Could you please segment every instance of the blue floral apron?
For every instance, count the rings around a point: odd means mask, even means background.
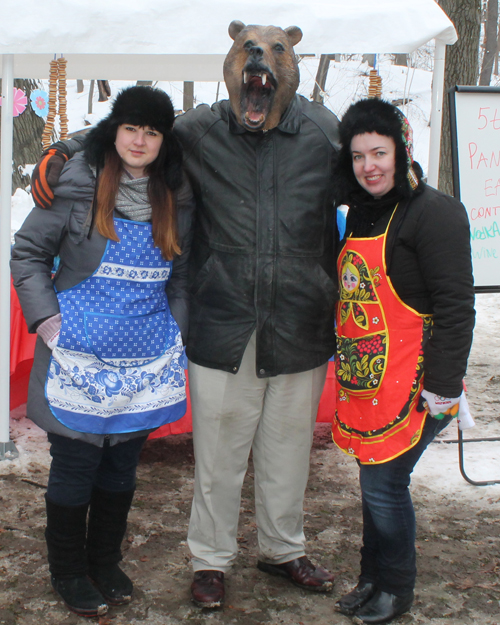
[[[153,428],[178,420],[184,415],[186,408],[185,374],[182,361],[183,347],[179,329],[171,314],[165,290],[172,270],[172,263],[164,260],[159,249],[154,246],[150,223],[115,219],[115,229],[120,242],[109,240],[99,267],[93,275],[74,287],[57,293],[62,317],[62,325],[58,344],[52,352],[46,383],[46,397],[53,414],[59,421],[72,430],[101,434],[130,432]]]

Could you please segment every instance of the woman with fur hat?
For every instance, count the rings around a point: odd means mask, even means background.
[[[147,87],[131,87],[118,94],[110,114],[86,134],[84,150],[67,163],[62,173],[50,211],[34,208],[17,234],[11,264],[14,281],[28,326],[39,334],[30,382],[27,415],[48,434],[52,459],[46,496],[47,522],[46,537],[52,586],[72,611],[85,616],[104,615],[109,605],[129,603],[134,585],[117,564],[122,558],[120,549],[135,488],[136,469],[141,449],[150,431],[184,416],[186,403],[182,334],[186,332],[187,304],[187,260],[191,239],[192,195],[188,184],[183,178],[181,149],[171,131],[175,115],[170,99],[163,91]],[[54,278],[51,274],[55,257],[60,259]]]
[[[333,428],[333,440],[346,453],[356,458],[359,465],[363,515],[363,541],[361,551],[361,571],[357,586],[335,604],[342,614],[355,615],[365,623],[387,623],[412,606],[416,573],[415,552],[415,515],[408,487],[412,470],[430,441],[457,414],[463,391],[463,383],[474,324],[474,300],[469,227],[466,211],[458,201],[424,184],[421,167],[413,161],[411,127],[401,112],[389,102],[369,98],[351,105],[340,123],[341,150],[336,176],[338,203],[348,205],[346,237],[337,262],[341,294],[337,316],[338,346],[336,364],[339,394]]]

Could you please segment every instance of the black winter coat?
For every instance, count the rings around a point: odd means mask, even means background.
[[[334,305],[337,298],[335,212],[333,205],[331,172],[337,155],[337,118],[322,106],[296,96],[274,130],[256,133],[248,132],[237,123],[227,101],[201,106],[177,118],[174,129],[183,146],[186,167],[197,203],[197,223],[192,247],[190,329],[187,346],[188,357],[198,365],[237,373],[250,335],[257,331],[257,352],[256,373],[260,378],[309,370],[325,363],[335,351]]]
[[[445,397],[460,397],[472,339],[475,316],[469,222],[465,208],[459,201],[422,183],[422,191],[410,200],[401,200],[389,228],[386,247],[386,263],[393,286],[402,301],[420,313],[433,315],[432,336],[425,346],[424,357],[424,389]],[[373,229],[368,236],[376,236],[384,233],[394,210],[390,209],[374,224]]]

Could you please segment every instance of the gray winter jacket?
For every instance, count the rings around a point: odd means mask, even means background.
[[[108,242],[94,228],[89,238],[90,211],[95,185],[95,178],[82,153],[78,153],[66,164],[54,193],[56,197],[49,211],[34,207],[16,236],[12,254],[11,267],[14,283],[29,330],[33,333],[43,320],[58,313],[59,307],[54,285],[59,291],[73,287],[92,275],[99,265]],[[187,282],[188,260],[191,245],[194,204],[189,183],[186,179],[177,196],[179,242],[182,252],[173,262],[172,277],[166,288],[171,311],[180,328],[183,338],[187,336],[189,301]],[[39,336],[36,344],[34,365],[30,376],[27,416],[45,431],[85,441],[102,447],[105,436],[73,431],[63,425],[53,416],[45,397],[45,383],[51,353]],[[124,434],[112,434],[108,437],[111,445],[133,438],[145,435],[148,430]],[[51,275],[55,256],[61,257],[59,267],[53,281]]]

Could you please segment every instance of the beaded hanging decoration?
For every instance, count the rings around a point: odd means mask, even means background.
[[[368,98],[381,98],[382,94],[382,79],[377,70],[375,69],[371,69],[369,75],[369,81]]]
[[[49,92],[48,113],[46,122],[42,137],[42,146],[45,151],[51,144],[56,114],[59,114],[60,120],[60,140],[66,140],[68,131],[66,108],[67,108],[66,73],[66,59],[61,58],[50,62],[49,81]],[[57,110],[57,98],[59,106]]]
[[[60,140],[67,140],[68,130],[67,105],[66,73],[67,61],[64,57],[58,58],[58,113],[60,121]]]

